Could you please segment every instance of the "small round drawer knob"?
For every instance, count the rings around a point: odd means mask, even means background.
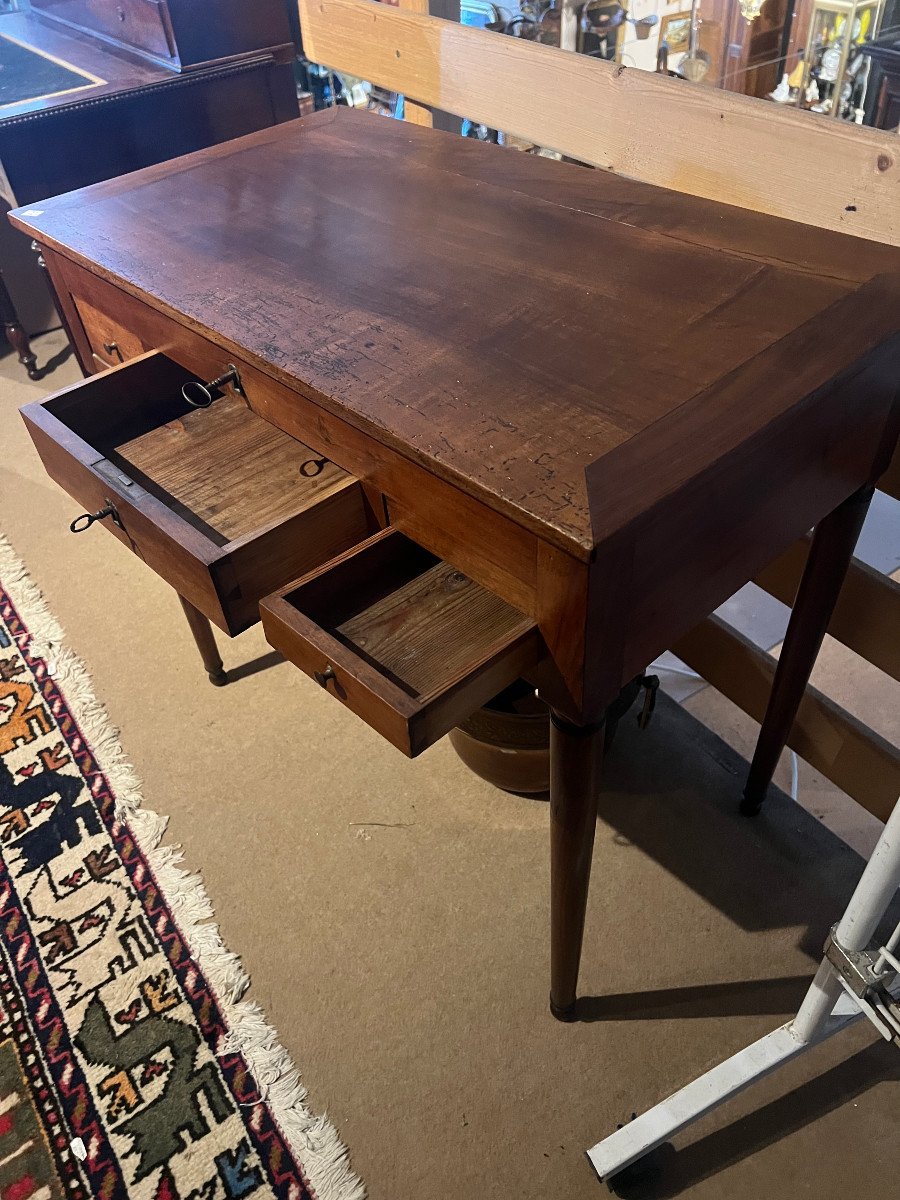
[[[324,688],[327,688],[329,681],[337,679],[332,665],[328,664],[324,671],[315,671],[314,676],[319,685]]]
[[[84,513],[71,522],[69,528],[72,533],[80,533],[86,531],[95,522],[100,521],[111,516],[116,524],[121,525],[116,508],[111,502],[107,502],[104,508],[93,514]]]

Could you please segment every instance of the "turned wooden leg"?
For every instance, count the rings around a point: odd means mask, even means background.
[[[56,312],[68,341],[72,348],[84,376],[86,377],[93,373],[96,365],[91,359],[89,355],[86,357],[74,335],[65,307],[61,301],[60,296],[49,270],[41,246],[37,241],[33,241],[30,246],[37,256],[37,262],[42,274]]]
[[[874,491],[873,487],[865,487],[852,495],[816,527],[808,559],[799,587],[773,682],[772,690],[751,766],[740,811],[749,817],[759,812],[779,759],[787,741],[836,603]]]
[[[604,736],[604,721],[586,726],[575,726],[554,712],[551,721],[550,759],[551,783],[551,980],[550,1005],[552,1014],[560,1020],[571,1020],[575,1014],[575,1004],[594,840]]]
[[[210,681],[216,686],[224,686],[228,681],[209,620],[181,595],[178,595],[192,634],[194,638]]]
[[[4,280],[0,277],[0,317],[8,340],[17,353],[19,361],[26,369],[29,378],[37,380],[40,376],[37,366],[36,355],[32,352],[28,336],[21,324]]]

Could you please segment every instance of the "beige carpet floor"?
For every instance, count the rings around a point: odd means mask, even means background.
[[[663,703],[649,732],[624,727],[608,768],[598,833],[583,973],[595,1020],[562,1027],[547,1015],[547,805],[498,793],[469,774],[445,741],[410,763],[287,664],[274,662],[258,628],[221,646],[235,681],[223,690],[209,687],[172,593],[101,529],[75,538],[66,531],[76,507],[45,476],[15,412],[18,405],[79,377],[71,359],[32,385],[8,357],[0,365],[0,521],[88,668],[142,780],[148,805],[171,816],[169,839],[183,843],[188,864],[202,871],[225,941],[243,958],[259,1000],[303,1073],[314,1109],[328,1109],[373,1200],[577,1200],[604,1195],[582,1152],[623,1120],[791,1015],[804,991],[828,925],[836,918],[862,863],[806,810],[776,797],[757,823],[736,817],[742,766],[734,752],[674,703]],[[682,1136],[654,1195],[785,1200],[799,1196],[888,1195],[900,1169],[900,1055],[861,1027],[799,1061]],[[832,790],[803,773],[804,798],[866,851],[878,827]],[[837,657],[822,664],[842,686],[831,691],[873,709],[882,728],[896,719],[896,692],[869,696],[869,675],[853,675]],[[707,688],[689,704],[738,743],[753,731]],[[63,347],[58,334],[37,343],[42,361]]]

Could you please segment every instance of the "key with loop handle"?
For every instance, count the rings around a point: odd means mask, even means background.
[[[184,384],[181,390],[184,400],[194,408],[208,408],[213,402],[215,398],[214,394],[228,384],[233,384],[236,392],[240,395],[244,395],[242,384],[238,370],[233,364],[229,364],[229,370],[219,377],[205,384],[197,380],[191,380]]]
[[[123,528],[119,515],[114,504],[106,498],[104,507],[96,513],[86,513],[82,514],[71,522],[69,527],[71,532],[76,534],[87,531],[94,523],[110,517],[119,528]]]
[[[313,478],[319,475],[322,471],[324,467],[329,461],[326,457],[320,458],[312,458],[307,460],[302,463],[299,469],[300,474],[307,478]]]

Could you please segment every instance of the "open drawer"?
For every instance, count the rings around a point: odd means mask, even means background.
[[[21,410],[48,473],[91,514],[195,606],[226,632],[234,634],[259,620],[258,599],[367,537],[379,526],[357,479],[253,413],[229,386],[206,408],[193,408],[182,396],[182,385],[197,378],[161,354],[149,353]]]
[[[537,663],[543,646],[535,621],[395,530],[384,530],[260,604],[266,640],[406,754],[413,757],[443,736],[461,720]]]

